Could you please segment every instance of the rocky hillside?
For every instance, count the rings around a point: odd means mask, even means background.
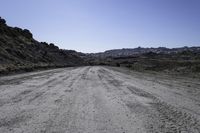
[[[92,65],[103,65],[120,66],[127,67],[131,69],[142,71],[146,70],[155,71],[160,71],[174,73],[200,73],[200,47],[184,47],[182,48],[175,48],[171,49],[165,48],[146,48],[126,49],[110,50],[102,53],[92,54],[88,54],[86,59]]]
[[[34,39],[33,36],[29,30],[15,27],[10,27],[7,25],[5,20],[0,17],[0,74],[4,74],[12,72],[21,71],[29,71],[40,68],[47,68],[73,66],[78,66],[83,65],[85,64],[83,60],[80,56],[80,54],[75,51],[67,50],[62,50],[60,49],[52,43],[49,44],[45,42],[39,42]]]
[[[200,47],[191,47],[173,48],[171,49],[163,47],[155,48],[143,48],[139,47],[134,49],[121,49],[109,50],[101,53],[87,54],[82,53],[71,50],[64,50],[60,49],[52,43],[49,44],[45,42],[39,42],[34,39],[32,33],[28,30],[15,27],[9,27],[4,19],[0,18],[0,75],[9,73],[13,72],[24,71],[31,71],[35,69],[44,68],[66,67],[69,66],[94,65],[103,65],[120,66],[124,66],[136,70],[170,71],[171,72],[196,72],[200,73]]]

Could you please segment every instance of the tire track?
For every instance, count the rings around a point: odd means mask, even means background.
[[[147,104],[151,105],[149,107],[145,106],[140,103],[131,103],[130,101],[126,104],[129,109],[133,112],[147,117],[146,124],[147,131],[152,133],[159,132],[170,132],[177,133],[182,132],[195,133],[199,133],[200,131],[200,123],[192,114],[184,112],[184,111],[165,102],[161,100],[153,94],[150,93],[136,87],[125,84],[124,82],[117,79],[111,74],[113,73],[108,72],[105,70],[99,70],[99,72],[102,75],[98,75],[100,80],[102,81],[102,83],[107,90],[111,88],[106,84],[110,84],[114,86],[120,90],[127,88],[133,95],[135,95],[149,99],[152,101]],[[105,83],[103,80],[104,77],[105,79],[108,83]],[[156,124],[149,124],[153,122]]]
[[[124,74],[115,72],[104,67],[100,67],[84,67],[55,71],[54,70],[49,73],[40,72],[36,77],[32,74],[17,76],[15,78],[5,77],[3,81],[9,81],[4,85],[0,85],[0,132],[6,133],[17,132],[25,132],[29,133],[33,132],[50,133],[57,132],[62,133],[66,132],[73,133],[81,132],[86,133],[124,133],[122,132],[131,133],[135,132],[138,133],[189,133],[200,133],[199,111],[195,113],[195,109],[191,107],[191,111],[187,111],[188,108],[184,108],[184,104],[176,105],[162,97],[168,90],[167,88],[162,88],[163,92],[156,93],[160,88],[156,88],[153,92],[152,90],[155,83],[150,81],[143,83],[142,73],[138,78],[128,76]],[[23,81],[18,85],[18,78]],[[170,98],[174,98],[173,95],[166,95]],[[181,95],[176,99],[183,97],[186,95]],[[29,78],[25,81],[24,76]],[[176,91],[181,94],[180,90]],[[183,99],[179,99],[178,103]],[[162,85],[156,87],[162,87]],[[173,90],[173,87],[169,89]],[[34,77],[29,77],[31,75]]]
[[[41,132],[47,133],[52,132],[63,132],[63,133],[67,131],[71,132],[72,128],[70,125],[77,119],[75,118],[74,117],[78,114],[74,115],[75,112],[73,111],[76,105],[77,95],[79,92],[72,90],[77,87],[76,86],[80,80],[84,80],[87,75],[88,72],[90,68],[89,66],[82,71],[82,69],[77,73],[78,74],[72,77],[74,78],[69,78],[68,81],[69,84],[65,84],[62,86],[68,86],[66,87],[68,88],[63,91],[68,93],[66,94],[64,94],[57,104],[58,107],[53,110],[52,111],[50,115],[52,116],[46,121],[45,122],[45,127]],[[81,128],[80,127],[76,127],[76,130],[81,130]],[[66,97],[69,95],[70,95],[70,97]],[[74,125],[75,127],[75,124]]]

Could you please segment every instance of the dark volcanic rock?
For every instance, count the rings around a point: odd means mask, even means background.
[[[58,48],[55,44],[51,43],[49,44],[45,42],[39,42],[34,39],[32,34],[29,30],[16,27],[10,27],[6,25],[6,21],[4,19],[0,18],[0,74],[4,74],[17,71],[29,71],[40,68],[60,67],[73,66],[77,66],[84,65],[84,60],[79,56],[78,52],[74,51],[73,53],[66,50],[62,50]]]
[[[0,25],[5,25],[6,23],[5,19],[2,19],[0,16]]]

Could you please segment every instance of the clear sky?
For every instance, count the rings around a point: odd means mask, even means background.
[[[98,52],[110,49],[123,48],[134,48],[139,46],[146,47],[157,47],[162,46],[169,47],[192,46],[200,46],[200,0],[0,0],[0,16],[6,19],[9,26],[16,26],[29,29],[33,34],[35,39],[39,41],[53,42],[54,43],[61,48],[66,49],[72,49],[83,52]]]

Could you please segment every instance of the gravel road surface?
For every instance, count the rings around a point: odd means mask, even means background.
[[[200,133],[200,80],[196,79],[158,74],[143,73],[130,71],[122,68],[117,68],[96,66],[92,67],[89,66],[85,67],[76,67],[57,69],[6,76],[0,77],[0,133]]]

